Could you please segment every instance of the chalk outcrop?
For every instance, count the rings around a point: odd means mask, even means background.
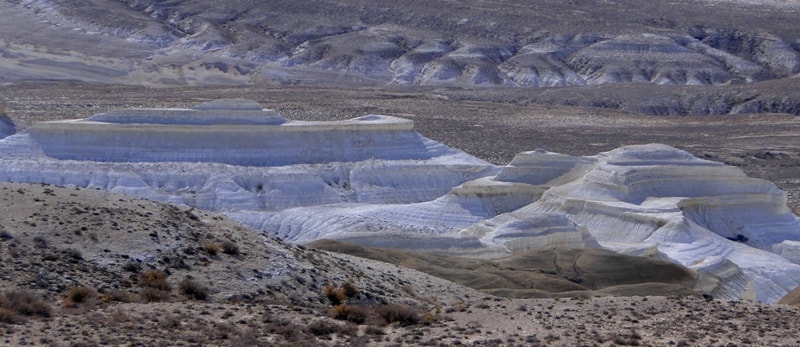
[[[770,182],[748,177],[737,168],[701,159],[671,147],[655,144],[623,147],[594,156],[576,157],[539,150],[521,153],[509,164],[501,168],[416,134],[411,121],[392,117],[372,115],[342,122],[300,122],[288,120],[247,101],[217,101],[188,109],[166,110],[126,110],[98,115],[84,120],[41,123],[24,132],[0,139],[0,180],[71,185],[100,189],[222,212],[258,230],[301,244],[321,239],[338,239],[369,246],[435,250],[456,255],[493,258],[551,249],[596,248],[675,262],[698,272],[697,288],[721,298],[743,298],[773,302],[800,285],[800,221],[786,206],[786,195]]]
[[[435,154],[426,146],[424,138],[413,131],[413,121],[387,116],[371,115],[350,120],[334,122],[312,122],[288,121],[273,111],[263,109],[255,102],[225,100],[205,103],[189,109],[134,109],[110,112],[93,116],[87,119],[37,123],[29,129],[29,133],[47,156],[65,160],[87,160],[105,162],[217,162],[235,165],[258,166],[271,166],[359,161],[370,159],[398,160],[403,159],[423,160],[432,158]]]

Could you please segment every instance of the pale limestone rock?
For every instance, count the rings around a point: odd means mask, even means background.
[[[687,152],[659,144],[628,146],[589,157],[575,157],[538,150],[521,153],[508,165],[500,168],[414,133],[412,121],[374,115],[338,122],[292,122],[247,101],[223,101],[204,104],[190,109],[111,112],[84,120],[41,123],[22,133],[0,139],[0,180],[71,185],[101,189],[223,212],[256,229],[299,243],[326,238],[344,240],[364,245],[432,250],[469,256],[495,257],[544,249],[600,247],[623,253],[673,261],[699,272],[697,287],[721,298],[742,298],[774,302],[800,284],[800,220],[786,207],[786,195],[770,182],[748,177],[737,168],[697,158]],[[269,124],[252,124],[267,118]]]

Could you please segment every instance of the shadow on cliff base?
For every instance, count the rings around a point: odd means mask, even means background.
[[[578,297],[613,295],[617,296],[678,295],[691,295],[699,293],[692,288],[697,281],[697,274],[691,270],[676,264],[642,257],[628,256],[601,249],[568,249],[546,250],[528,254],[516,254],[502,259],[477,259],[448,256],[427,252],[377,248],[368,248],[332,240],[319,240],[306,245],[315,248],[385,262],[413,269],[476,289],[492,295],[513,298]]]

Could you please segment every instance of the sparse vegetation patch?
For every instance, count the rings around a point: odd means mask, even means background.
[[[29,292],[18,290],[11,290],[0,293],[0,321],[8,323],[14,323],[21,320],[21,316],[27,316],[50,317],[52,313],[51,306],[38,296]]]
[[[63,302],[63,306],[67,308],[74,308],[87,303],[96,297],[97,293],[93,290],[89,288],[82,286],[77,286],[69,289],[65,298]]]
[[[183,294],[192,299],[199,300],[203,301],[208,299],[209,295],[209,289],[193,280],[186,278],[179,283],[180,290]]]

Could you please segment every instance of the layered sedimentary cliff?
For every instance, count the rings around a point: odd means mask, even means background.
[[[748,177],[737,168],[697,158],[687,152],[659,144],[628,146],[588,157],[575,157],[539,150],[519,154],[508,166],[495,166],[416,134],[410,121],[384,116],[370,116],[342,122],[294,122],[242,101],[223,101],[180,110],[142,110],[114,112],[82,120],[37,124],[27,131],[0,139],[0,180],[73,185],[101,189],[223,212],[258,230],[299,244],[321,239],[337,239],[370,246],[436,250],[440,252],[477,257],[494,257],[559,248],[604,248],[623,253],[673,261],[698,272],[696,287],[719,297],[752,299],[773,302],[800,284],[800,220],[786,207],[786,195],[770,182]]]

